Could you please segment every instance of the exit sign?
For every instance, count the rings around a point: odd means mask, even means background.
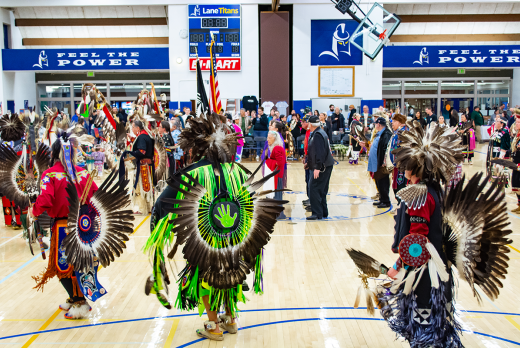
[[[87,77],[95,77],[95,75],[94,71],[88,71],[87,73]]]
[[[458,74],[465,74],[465,68],[458,68]]]

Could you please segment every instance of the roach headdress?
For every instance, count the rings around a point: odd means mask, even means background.
[[[185,128],[179,136],[179,144],[183,151],[188,152],[191,148],[193,161],[198,161],[204,157],[213,163],[224,163],[232,161],[238,144],[237,135],[233,133],[219,115],[215,113],[192,118],[188,122],[190,127]]]
[[[461,138],[454,132],[453,128],[445,127],[439,127],[434,121],[427,127],[426,131],[423,130],[420,123],[416,121],[408,121],[407,125],[410,129],[399,134],[400,147],[392,151],[395,156],[396,165],[400,171],[411,170],[413,175],[417,176],[422,180],[426,179],[446,182],[449,182],[456,165],[463,161],[463,157],[462,152],[466,146],[461,145]]]
[[[4,114],[0,119],[0,130],[1,134],[0,136],[3,141],[15,141],[20,140],[24,136],[25,130],[25,126],[21,119],[18,116],[18,114]]]

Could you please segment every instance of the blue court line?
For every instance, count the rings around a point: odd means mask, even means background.
[[[238,329],[239,331],[258,327],[267,326],[286,323],[297,322],[313,321],[328,320],[356,320],[379,321],[384,321],[384,319],[375,318],[359,317],[337,317],[335,318],[312,318],[298,319],[278,321],[259,324],[248,326],[243,327]],[[488,337],[507,342],[516,345],[520,346],[520,342],[514,341],[500,337],[479,332],[476,331],[462,330],[463,332],[467,332]],[[207,340],[206,338],[201,338],[184,344],[177,346],[177,348],[183,348],[202,341]]]
[[[306,220],[306,217],[300,217],[296,218],[288,217],[284,219],[282,218],[277,219],[277,221],[283,221],[314,222],[335,221],[343,221],[350,220],[363,219],[383,215],[389,212],[393,209],[393,205],[391,203],[391,206],[385,211],[377,214],[365,216],[358,217],[336,216],[330,216],[321,220]]]
[[[31,263],[37,259],[41,256],[41,252],[37,254],[32,258],[26,262],[18,268],[2,279],[0,280],[0,284],[4,283],[6,281],[24,268]],[[48,249],[47,250],[48,252]]]
[[[1,340],[47,333],[77,329],[108,325],[126,323],[163,319],[189,317],[194,316],[198,316],[198,313],[193,313],[189,314],[182,314],[166,316],[140,318],[106,322],[100,322],[92,324],[80,325],[76,326],[45,330],[13,335],[0,337]],[[278,311],[305,310],[322,310],[355,309],[362,310],[368,307],[360,307],[356,308],[352,307],[306,307],[302,308],[284,308],[243,310],[239,313],[259,312]],[[520,316],[520,313],[495,312],[483,311],[466,311],[463,313],[493,314],[498,315],[503,315]],[[299,321],[308,320],[317,320],[324,319],[335,320],[342,319],[341,317],[331,318],[302,319]],[[259,326],[268,325],[269,323],[259,324],[248,327],[249,328]],[[368,320],[384,320],[379,318],[365,318]],[[357,319],[355,317],[345,317],[345,320]],[[511,343],[517,344],[517,342],[511,341]],[[497,337],[497,339],[506,340],[501,338]],[[495,338],[496,337],[495,336],[487,336]],[[296,322],[300,320],[292,320]],[[360,320],[365,320],[361,318]]]

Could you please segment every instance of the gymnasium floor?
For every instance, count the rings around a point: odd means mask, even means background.
[[[144,293],[144,283],[151,270],[148,258],[140,251],[150,231],[148,217],[137,217],[135,224],[135,233],[128,243],[124,255],[108,268],[100,271],[99,280],[109,293],[92,305],[93,309],[88,320],[66,321],[57,306],[66,299],[66,293],[56,278],[46,285],[43,293],[33,290],[34,282],[30,277],[41,272],[46,264],[39,254],[32,256],[26,243],[20,237],[20,231],[0,226],[0,345],[15,347],[251,347],[409,347],[394,335],[378,315],[370,318],[365,309],[352,309],[359,284],[356,268],[345,252],[346,246],[361,249],[388,265],[393,263],[397,257],[389,251],[393,236],[393,216],[386,210],[373,208],[370,196],[375,195],[375,187],[366,175],[366,163],[351,167],[346,160],[333,167],[329,200],[330,219],[306,223],[302,201],[305,189],[303,168],[300,163],[292,163],[288,169],[289,187],[294,191],[284,196],[290,201],[285,212],[290,219],[278,223],[265,252],[264,275],[264,295],[246,294],[250,301],[239,306],[242,310],[239,320],[240,332],[236,335],[226,334],[224,342],[211,342],[197,338],[194,329],[201,328],[206,317],[163,308],[154,296],[147,297]],[[520,241],[511,246],[509,275],[498,300],[493,303],[484,296],[480,307],[465,282],[459,284],[457,303],[464,329],[463,342],[466,347],[511,347],[520,345],[520,303],[516,303],[520,289],[520,282],[514,280],[520,268]],[[470,174],[484,169],[485,147],[480,144],[472,166],[464,165],[464,171]],[[510,214],[514,240],[519,235],[520,215]],[[182,270],[184,263],[179,249],[172,266],[174,270]],[[508,189],[508,209],[514,207],[516,200]],[[255,164],[245,160],[246,167],[254,168]],[[176,297],[176,287],[171,285],[172,297]],[[252,284],[252,274],[247,281]]]

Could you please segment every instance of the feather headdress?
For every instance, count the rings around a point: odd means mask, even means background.
[[[214,163],[221,163],[230,162],[233,160],[239,138],[236,134],[231,132],[230,128],[226,124],[216,113],[192,118],[188,121],[190,128],[185,128],[179,136],[179,144],[182,150],[187,152],[191,149],[194,162],[198,161],[204,157],[208,157],[208,160]]]
[[[421,179],[434,179],[438,182],[448,182],[451,178],[456,165],[463,161],[463,156],[462,152],[466,146],[461,145],[461,138],[454,132],[453,128],[445,127],[439,127],[434,121],[427,127],[426,131],[423,130],[420,123],[416,121],[408,121],[407,125],[410,129],[399,134],[400,147],[392,151],[395,156],[396,167],[398,167],[400,171],[411,170],[413,174]]]
[[[0,119],[0,130],[1,134],[0,136],[3,141],[15,141],[20,140],[24,136],[25,130],[25,126],[21,119],[19,118],[18,114],[4,114]]]

